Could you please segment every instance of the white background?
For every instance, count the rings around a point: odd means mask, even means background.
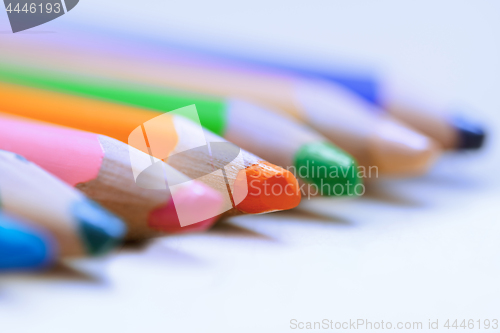
[[[292,212],[234,218],[203,234],[167,237],[137,248],[126,248],[106,258],[74,262],[41,276],[11,275],[0,277],[0,331],[6,332],[290,332],[290,320],[307,321],[365,319],[372,321],[422,321],[427,328],[428,319],[438,319],[441,327],[446,319],[500,319],[500,210],[498,132],[500,128],[500,1],[272,1],[137,1],[83,0],[68,15],[26,33],[65,32],[61,24],[88,23],[118,25],[134,31],[202,39],[206,42],[239,44],[248,49],[309,55],[325,63],[333,59],[372,65],[392,82],[410,82],[426,93],[463,107],[488,125],[491,135],[486,148],[481,153],[446,155],[428,176],[407,180],[382,180],[370,188],[366,196],[357,200],[320,199],[304,203]],[[12,38],[5,13],[0,11],[0,39]]]

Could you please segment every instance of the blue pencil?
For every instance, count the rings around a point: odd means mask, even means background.
[[[47,232],[38,227],[30,226],[18,219],[0,212],[0,272],[8,271],[27,270],[37,270],[45,268],[49,266],[55,261],[57,254],[57,248],[56,243],[52,236]]]

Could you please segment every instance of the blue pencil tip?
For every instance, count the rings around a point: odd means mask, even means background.
[[[28,226],[4,214],[0,213],[0,271],[37,270],[46,267],[54,262],[56,256],[55,251],[55,243],[51,236],[40,230]]]
[[[73,216],[79,223],[81,233],[86,244],[88,253],[92,255],[97,255],[105,253],[112,249],[121,243],[126,231],[126,227],[120,219],[103,208],[93,201],[87,199],[77,202],[73,207]]]
[[[480,149],[483,145],[485,140],[486,134],[484,129],[480,126],[475,123],[461,117],[456,117],[452,119],[452,123],[458,132],[459,137],[458,150],[471,150]]]

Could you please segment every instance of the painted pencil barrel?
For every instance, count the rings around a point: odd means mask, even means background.
[[[377,108],[384,111],[437,141],[444,149],[455,150],[472,150],[481,148],[486,138],[486,131],[484,126],[464,115],[458,110],[429,99],[422,94],[418,95],[416,88],[405,85],[391,83],[375,72],[365,67],[361,68],[331,64],[318,65],[318,60],[303,58],[291,59],[287,57],[268,56],[264,53],[259,55],[232,51],[228,48],[211,47],[204,43],[196,44],[169,40],[163,36],[157,40],[144,35],[131,42],[139,44],[143,48],[169,50],[176,50],[204,57],[208,57],[223,62],[238,63],[245,67],[254,67],[266,69],[283,71],[299,77],[319,79],[343,87]],[[106,30],[101,35],[106,35],[106,38],[123,39],[124,35],[120,30]],[[93,34],[95,27],[81,26],[80,33]],[[365,112],[370,112],[374,108],[367,108]]]
[[[128,144],[129,135],[151,119],[160,116],[157,112],[104,101],[44,90],[36,89],[13,84],[1,83],[0,95],[6,96],[6,102],[3,106],[4,111],[11,113],[30,117],[107,135]],[[197,156],[193,155],[198,167],[208,174],[218,173],[222,164],[226,165],[225,169],[230,170],[232,178],[227,179],[226,175],[221,175],[216,179],[205,179],[207,185],[211,186],[215,181],[220,193],[227,190],[222,183],[222,178],[226,181],[236,182],[238,171],[243,175],[246,168],[254,170],[256,164],[260,173],[267,176],[251,180],[256,187],[256,193],[249,192],[244,202],[252,202],[252,197],[262,194],[259,190],[261,185],[266,186],[275,185],[277,181],[273,175],[268,172],[269,166],[265,161],[241,149],[240,161],[231,159],[222,152],[215,170],[209,161],[214,162],[214,158],[210,152]],[[158,137],[171,136],[176,143],[173,153],[178,153],[183,144],[190,149],[195,148],[192,143],[193,132],[199,133],[196,137],[209,136],[213,142],[228,142],[206,131],[202,132],[202,126],[197,126],[187,120],[182,121],[181,117],[171,116],[167,114],[165,119],[176,118],[175,122],[170,120],[166,127],[160,128],[153,126],[153,131]],[[288,209],[295,207],[300,201],[300,192],[294,190],[299,187],[296,179],[288,171],[273,165],[275,175],[283,175],[287,179],[288,191],[276,191],[272,193],[266,192],[266,202],[279,204],[262,211],[258,209],[259,213]],[[175,166],[190,177],[196,178],[200,176],[191,166],[195,164],[179,163]],[[256,213],[255,207],[250,210],[235,203],[233,198],[227,198],[226,203],[231,202],[232,209],[239,210],[244,213]],[[271,200],[277,196],[286,196],[288,200],[276,201]],[[204,146],[212,143],[208,141],[198,140]],[[232,186],[232,182],[227,185]]]
[[[33,222],[48,230],[56,239],[61,256],[97,255],[105,253],[119,245],[125,233],[125,226],[121,220],[61,181],[19,155],[10,152],[0,151],[0,168],[2,176],[0,180],[0,208],[4,211],[16,215]]]
[[[20,69],[16,71],[4,69],[0,73],[0,79],[51,89],[119,102],[163,112],[167,112],[191,104],[196,104],[201,125],[243,148],[256,153],[265,159],[284,168],[291,169],[295,175],[321,188],[321,194],[328,195],[352,195],[356,186],[361,183],[355,160],[345,152],[328,143],[328,139],[288,117],[283,117],[252,104],[239,101],[190,94],[183,92],[167,90],[152,86],[145,87],[112,80],[106,80],[75,75],[69,76],[41,71],[28,72]],[[332,191],[333,185],[345,190]]]
[[[372,73],[363,74],[358,71],[353,71],[311,68],[305,65],[304,60],[287,62],[273,61],[263,57],[259,59],[242,57],[236,55],[230,56],[223,50],[215,56],[240,61],[245,63],[285,71],[301,77],[314,78],[327,81],[333,84],[338,85],[348,90],[365,101],[384,111],[437,141],[444,149],[455,150],[469,150],[480,149],[483,145],[486,138],[486,131],[482,125],[458,113],[443,105],[437,106],[439,103],[425,102],[426,98],[419,96],[413,96],[411,88],[404,91],[398,88],[395,93],[379,76]],[[206,50],[198,50],[196,51],[204,55]],[[368,107],[365,111],[369,112],[374,109]]]
[[[38,270],[46,268],[53,264],[57,260],[58,252],[56,241],[47,231],[42,228],[28,224],[20,219],[6,214],[0,210],[0,272],[24,270]]]
[[[197,182],[188,182],[192,179],[165,165],[165,172],[180,185],[169,191],[166,186],[168,180],[163,172],[159,174],[150,169],[141,173],[141,182],[163,185],[163,189],[153,190],[139,186],[134,178],[131,162],[131,155],[138,159],[150,161],[150,156],[109,137],[27,120],[15,117],[0,115],[0,148],[9,150],[21,154],[70,185],[78,188],[89,197],[124,219],[128,227],[127,238],[137,239],[156,236],[163,232],[175,233],[202,230],[208,228],[216,221],[222,199],[215,191]],[[192,209],[193,205],[203,208],[203,219],[180,225],[177,212]]]
[[[377,167],[381,174],[404,176],[410,176],[426,172],[440,154],[439,145],[424,135],[387,116],[383,111],[362,101],[345,91],[339,95],[339,87],[321,80],[308,80],[282,72],[273,72],[256,68],[248,68],[231,63],[227,64],[205,59],[195,55],[167,50],[159,55],[150,53],[147,49],[135,49],[130,52],[130,45],[111,42],[103,46],[106,50],[106,54],[92,48],[83,48],[78,45],[63,48],[57,41],[50,50],[42,48],[39,55],[47,57],[38,65],[85,73],[98,73],[103,76],[194,91],[216,95],[244,98],[307,123],[320,132],[335,144],[355,157],[365,167]],[[395,130],[387,135],[379,130],[388,124]],[[119,61],[109,56],[108,51],[112,54],[120,54]],[[348,108],[354,105],[354,109]]]
[[[174,49],[178,49],[197,54],[211,56],[223,61],[241,62],[245,66],[253,65],[258,67],[284,71],[300,77],[321,79],[345,88],[367,102],[384,111],[437,141],[444,149],[457,150],[481,149],[486,137],[486,132],[483,126],[444,105],[433,102],[422,96],[415,94],[415,89],[408,87],[394,89],[380,76],[366,69],[362,70],[328,67],[315,66],[316,62],[312,59],[306,59],[294,60],[274,57],[274,60],[264,55],[258,56],[239,53],[224,49],[210,49],[205,46],[174,43],[164,40],[160,43]],[[368,107],[365,111],[369,112],[374,109]]]
[[[352,92],[367,102],[385,111],[426,135],[437,141],[444,149],[463,150],[478,149],[482,147],[486,137],[486,132],[484,126],[446,106],[437,108],[433,105],[421,105],[402,97],[409,94],[413,96],[413,90],[408,89],[399,94],[386,94],[389,82],[372,69],[361,64],[356,65],[322,61],[313,57],[307,57],[288,53],[278,54],[274,52],[270,53],[263,49],[253,49],[249,52],[234,45],[225,45],[218,43],[208,43],[204,40],[196,42],[191,38],[182,39],[176,34],[170,35],[163,33],[157,34],[148,29],[138,32],[136,28],[131,35],[128,28],[115,21],[112,26],[102,23],[81,21],[76,24],[69,25],[62,23],[60,27],[72,31],[74,35],[79,35],[78,41],[87,40],[87,48],[92,47],[88,41],[95,43],[97,38],[101,41],[100,47],[112,47],[128,45],[128,50],[137,49],[147,49],[150,57],[154,58],[161,52],[168,52],[174,50],[214,59],[224,63],[238,63],[246,67],[257,67],[272,71],[277,70],[289,73],[296,76],[325,80],[336,85],[340,85]],[[147,27],[149,22],[143,22],[142,27]],[[69,45],[72,40],[64,40]]]

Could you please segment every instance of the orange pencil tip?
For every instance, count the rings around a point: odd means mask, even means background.
[[[244,199],[235,206],[242,212],[254,214],[291,209],[295,207],[300,203],[301,197],[300,188],[297,180],[291,172],[275,165],[262,161],[241,171],[236,180],[235,185],[235,189],[244,185],[248,186],[248,192]]]

